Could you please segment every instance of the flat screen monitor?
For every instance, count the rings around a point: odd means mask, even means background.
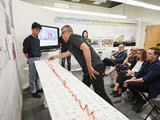
[[[41,24],[42,28],[38,36],[38,37],[40,41],[40,50],[43,51],[52,51],[54,49],[59,48],[59,29],[58,27],[54,27],[42,25]]]

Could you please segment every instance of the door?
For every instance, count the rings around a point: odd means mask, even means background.
[[[146,29],[145,44],[144,48],[147,52],[149,48],[152,47],[156,47],[156,44],[160,43],[160,25],[150,25],[152,26],[147,26]]]

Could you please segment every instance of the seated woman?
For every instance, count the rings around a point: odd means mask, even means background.
[[[138,49],[136,48],[132,48],[130,53],[126,59],[124,60],[123,64],[118,64],[114,67],[111,67],[111,69],[105,73],[105,76],[107,76],[111,73],[114,72],[114,76],[113,79],[114,83],[115,85],[115,83],[117,79],[118,75],[117,70],[118,72],[121,70],[118,70],[122,68],[119,66],[123,66],[122,65],[129,68],[130,69],[132,69],[135,65],[137,61],[136,60],[137,53]],[[113,86],[114,88],[114,85],[112,85],[111,84],[111,88]]]
[[[82,33],[82,37],[91,45],[92,43],[91,44],[91,39],[88,38],[88,33],[85,29]]]
[[[135,66],[134,66],[132,70],[130,69],[122,71],[121,70],[118,74],[118,76],[114,89],[110,95],[114,95],[112,96],[115,97],[121,96],[122,92],[123,84],[124,81],[128,79],[131,79],[135,73],[139,71],[142,65],[146,59],[146,51],[143,49],[139,49],[137,53],[137,62]]]

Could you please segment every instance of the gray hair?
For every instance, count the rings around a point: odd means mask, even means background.
[[[62,31],[67,31],[69,33],[73,33],[73,30],[71,26],[67,25],[66,25],[62,27],[61,31],[64,32]]]

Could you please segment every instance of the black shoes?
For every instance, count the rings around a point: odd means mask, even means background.
[[[38,93],[43,93],[43,89],[39,89],[41,90],[37,90]]]
[[[109,75],[105,74],[103,75],[107,77]]]
[[[104,73],[102,73],[103,78],[104,77],[107,77],[108,75]]]
[[[137,101],[134,105],[133,103],[132,108],[136,113],[140,111],[139,110],[144,106],[142,105],[146,104],[146,101],[144,100],[140,101]]]
[[[34,92],[36,93],[32,93],[32,97],[37,98],[41,98],[41,95],[38,94],[38,92]]]
[[[110,88],[114,88],[115,86],[115,84],[113,82],[111,86],[110,87]]]
[[[112,90],[113,91],[109,94],[111,95],[113,95],[119,92],[117,91]]]
[[[36,91],[38,92],[32,93],[32,97],[37,98],[41,98],[41,95],[38,93],[43,93],[43,89],[38,90]]]
[[[118,97],[122,95],[118,93],[118,91],[111,90],[113,91],[109,94],[112,95],[114,96],[112,97]]]
[[[114,94],[113,97],[119,97],[123,94],[119,94],[118,92]]]

